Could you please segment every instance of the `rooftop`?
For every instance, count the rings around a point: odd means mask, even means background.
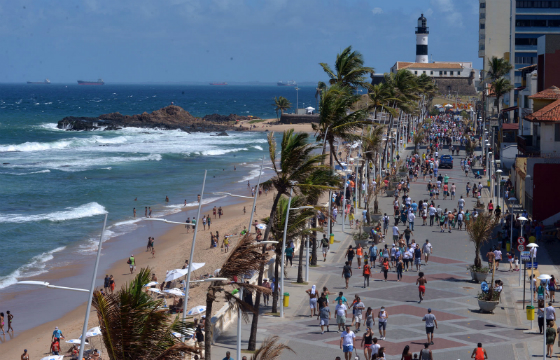
[[[404,68],[413,69],[461,69],[463,68],[460,63],[442,63],[444,62],[436,63],[407,63],[399,62],[398,65],[401,64],[409,64],[407,65],[401,65],[401,67],[398,66],[398,69],[406,69]]]
[[[548,99],[552,100],[556,99],[560,99],[560,90],[557,86],[553,86],[549,88],[528,97],[531,99]]]
[[[537,111],[533,113],[524,117],[529,121],[534,122],[560,122],[560,99],[559,99]]]

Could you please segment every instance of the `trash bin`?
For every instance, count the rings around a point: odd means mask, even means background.
[[[490,187],[491,185],[491,181],[489,180],[487,180],[487,186]]]
[[[528,305],[526,307],[527,316],[527,320],[531,320],[530,321],[534,320],[534,306]]]
[[[283,301],[283,305],[284,307],[288,307],[289,305],[289,295],[290,297],[289,293],[286,292],[282,295],[284,295]]]
[[[510,242],[506,242],[506,250],[507,252],[511,251],[511,246]]]
[[[334,244],[334,234],[331,233],[330,235],[330,239],[329,240],[330,244]]]

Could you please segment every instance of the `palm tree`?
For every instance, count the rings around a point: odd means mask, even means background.
[[[289,195],[290,191],[294,189],[299,190],[303,188],[314,188],[327,190],[330,189],[327,185],[317,184],[306,184],[305,181],[315,172],[325,167],[320,166],[325,156],[315,153],[319,145],[309,143],[309,135],[305,133],[301,133],[295,134],[293,128],[284,132],[283,135],[280,149],[280,159],[277,159],[277,146],[274,136],[274,132],[270,132],[268,136],[269,152],[272,165],[275,174],[265,185],[271,186],[278,192],[274,198],[269,218],[269,222],[263,237],[264,242],[268,239],[276,214],[281,196],[285,195]],[[248,350],[255,350],[256,346],[256,336],[258,324],[258,316],[253,316],[251,331],[249,342]],[[264,270],[264,264],[259,269],[258,285],[261,286]],[[260,302],[260,293],[256,293],[255,308],[258,313]]]
[[[367,75],[374,73],[374,69],[370,67],[364,67],[364,62],[362,54],[356,51],[352,51],[352,47],[349,46],[337,55],[333,71],[327,63],[320,63],[321,66],[330,79],[329,82],[331,85],[338,84],[356,89],[359,87],[367,87]]]
[[[497,223],[497,219],[492,213],[480,213],[476,219],[476,221],[472,216],[466,229],[468,234],[469,240],[475,244],[475,256],[474,263],[472,267],[473,271],[480,271],[482,268],[482,261],[480,255],[480,251],[483,245],[491,239],[493,230]]]
[[[143,268],[130,283],[124,285],[120,290],[113,294],[104,294],[100,291],[95,291],[93,297],[92,304],[97,313],[104,344],[107,350],[107,357],[111,360],[147,360],[156,359],[177,360],[185,358],[183,353],[198,353],[196,349],[183,343],[171,333],[176,332],[186,336],[188,329],[192,329],[193,323],[183,323],[178,316],[172,318],[162,312],[158,311],[163,304],[163,300],[154,300],[145,290],[144,285],[150,281],[152,271],[148,268]]]
[[[413,140],[415,148],[415,153],[418,153],[418,148],[419,144],[423,141],[425,135],[423,130],[420,130],[414,134]]]
[[[259,285],[254,285],[243,282],[243,276],[254,271],[258,271],[267,262],[267,256],[260,251],[260,245],[254,242],[251,236],[248,234],[242,238],[231,252],[224,264],[222,266],[217,277],[221,278],[236,279],[240,279],[236,282],[228,282],[227,284],[221,281],[212,281],[208,289],[206,299],[206,312],[208,319],[205,323],[205,336],[207,340],[205,343],[205,360],[211,360],[211,349],[213,334],[212,324],[209,320],[212,313],[213,304],[217,299],[218,294],[223,293],[224,299],[228,302],[230,306],[236,309],[241,309],[246,321],[248,320],[245,313],[249,311],[254,313],[254,317],[258,317],[258,309],[245,302],[241,299],[235,296],[232,291],[226,290],[226,287],[232,287],[236,289],[242,288],[245,292],[256,292],[259,297],[261,293],[269,294],[271,290]]]
[[[513,87],[510,82],[510,81],[504,78],[499,78],[492,83],[490,88],[496,98],[497,108],[497,112],[499,115],[500,111],[500,98],[504,95],[508,93],[513,89]]]
[[[317,86],[316,89],[315,97],[316,99],[316,107],[318,110],[319,106],[319,100],[321,96],[323,89],[326,89],[327,87],[327,86],[324,82],[320,81],[319,81]]]
[[[382,84],[375,84],[377,85],[370,86],[368,90],[369,102],[368,100],[369,106],[368,111],[374,110],[374,119],[376,119],[378,111],[384,112],[388,112],[395,116],[397,115],[397,112],[389,105],[390,103],[399,100],[391,97],[387,87]]]
[[[290,109],[292,105],[289,100],[282,96],[280,96],[274,98],[274,102],[273,106],[275,106],[275,110],[277,115],[278,120],[279,119],[278,112],[279,112],[279,110],[282,115],[285,110]]]
[[[255,351],[255,353],[251,356],[251,360],[277,360],[280,356],[283,351],[286,350],[290,351],[295,354],[295,352],[288,346],[282,343],[279,343],[279,336],[273,336],[265,339],[261,345],[261,347]]]
[[[496,80],[509,73],[512,68],[512,66],[508,61],[503,58],[498,58],[494,56],[488,60],[488,69],[487,73],[492,82]]]
[[[338,163],[342,165],[335,152],[334,144],[337,139],[353,142],[360,138],[357,133],[366,122],[367,114],[367,109],[361,109],[354,111],[349,111],[353,104],[361,98],[353,93],[350,88],[338,84],[323,90],[319,107],[320,111],[319,124],[312,124],[312,128],[316,131],[316,140],[324,144],[322,154],[326,151],[325,147],[328,142],[331,156]],[[331,157],[331,165],[335,165]]]

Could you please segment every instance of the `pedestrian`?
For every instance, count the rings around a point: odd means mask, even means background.
[[[403,256],[399,256],[397,261],[396,268],[397,276],[397,280],[398,282],[402,280],[402,276],[404,263],[403,260]]]
[[[422,250],[424,254],[425,261],[425,265],[428,265],[429,257],[432,252],[432,246],[428,239],[426,239],[426,241],[424,245]]]
[[[195,348],[202,349],[204,348],[204,333],[203,333],[201,325],[199,324],[196,329],[195,333],[195,337],[196,341],[195,344]]]
[[[378,250],[376,245],[374,244],[376,243],[372,243],[371,247],[369,249],[369,257],[372,269],[373,268],[375,268],[375,262],[377,258],[377,252]]]
[[[545,304],[544,300],[538,300],[537,311],[538,324],[539,328],[539,333],[542,334],[545,330],[544,326],[545,310]]]
[[[363,249],[359,243],[356,249],[356,255],[358,263],[358,269],[361,269],[361,263],[363,256]]]
[[[311,289],[306,290],[306,292],[309,296],[310,311],[311,313],[310,317],[315,316],[317,309],[318,311],[317,307],[318,293],[316,289],[316,285],[313,285]]]
[[[326,258],[329,250],[330,250],[330,245],[329,241],[326,236],[326,234],[323,234],[323,237],[321,241],[322,247],[322,253],[324,258],[324,262],[326,262]]]
[[[128,260],[127,262],[128,266],[129,264],[130,274],[133,274],[134,270],[135,270],[136,266],[134,255],[131,255]]]
[[[417,282],[416,280],[416,285],[418,285],[419,295],[420,300],[418,302],[419,304],[423,300],[425,293],[426,288],[425,287],[426,282],[427,284],[427,280],[425,277],[423,272],[419,272]]]
[[[555,309],[552,305],[552,301],[548,303],[549,306],[545,309],[545,313],[546,321],[547,325],[551,323],[556,321],[556,318]]]
[[[340,333],[342,327],[343,330],[345,325],[347,315],[347,311],[348,307],[344,304],[342,299],[338,297],[338,302],[335,308],[337,322],[338,328],[337,333]]]
[[[235,359],[231,358],[231,355],[229,350],[228,352],[227,350],[226,355],[223,359],[224,360],[233,360]]]
[[[371,269],[367,260],[365,260],[364,265],[363,271],[364,283],[364,289],[366,286],[366,281],[367,283],[367,287],[369,287],[369,282],[371,275]]]
[[[553,353],[553,347],[556,339],[557,333],[557,332],[554,321],[547,324],[546,335],[546,337],[547,357],[552,357]]]
[[[548,283],[548,290],[550,298],[553,303],[555,302],[555,291],[557,286],[556,281],[554,275],[552,275],[551,278]]]
[[[360,329],[360,325],[362,320],[362,314],[365,307],[364,303],[361,301],[360,297],[357,297],[357,301],[352,305],[353,311],[353,318],[352,323],[355,324],[356,329],[355,332],[358,333]]]
[[[329,324],[330,314],[330,310],[328,306],[324,306],[320,308],[319,312],[320,320],[320,324],[322,333],[320,334],[324,334],[324,326],[328,327],[327,328],[327,332],[329,332]]]
[[[104,279],[104,289],[105,293],[109,293],[110,285],[110,278],[108,274],[106,274],[106,277]]]
[[[112,295],[114,293],[115,285],[115,281],[113,275],[110,275],[109,286],[110,284],[110,291]]]
[[[488,356],[486,350],[482,347],[482,343],[478,343],[477,346],[478,347],[474,349],[471,355],[471,358],[473,358],[476,360],[483,360],[488,359]]]
[[[345,257],[346,255],[350,268],[352,265],[353,259],[355,255],[355,251],[353,249],[352,245],[350,245],[349,248],[348,247]]]
[[[0,330],[2,331],[2,335],[4,335],[5,334],[4,329],[4,319],[5,317],[3,312],[0,312]]]
[[[414,221],[416,217],[413,211],[409,211],[408,217],[408,221],[409,225],[411,231],[414,231]]]
[[[411,235],[414,235],[412,230],[411,230],[410,226],[407,226],[403,233],[404,233],[404,238],[405,236],[407,247],[409,244],[409,243]]]
[[[265,306],[268,306],[270,295],[268,294],[263,293],[263,301]],[[268,279],[263,279],[263,283],[262,286],[268,289],[271,289],[271,285],[268,281]]]
[[[362,338],[361,345],[364,351],[365,360],[366,359],[371,359],[372,357],[371,352],[372,354],[372,350],[374,333],[371,328],[372,327],[367,327],[366,332],[365,332],[363,337]]]
[[[54,355],[59,355],[60,349],[60,345],[59,341],[55,339],[51,344],[51,354]]]
[[[388,258],[383,258],[382,269],[382,270],[384,274],[384,279],[385,283],[387,281],[387,277],[390,266],[390,264]]]
[[[27,349],[24,349],[24,352],[21,356],[21,360],[28,360],[30,359]]]
[[[419,244],[416,244],[414,251],[414,264],[416,265],[416,269],[418,273],[420,271],[421,261],[422,251],[419,246]]]
[[[350,326],[351,325],[346,325],[346,330],[341,334],[340,343],[340,349],[343,350],[344,356],[345,356],[345,360],[353,360],[352,358],[353,348],[354,350],[355,337],[356,337],[353,331],[351,331]]]
[[[62,333],[59,329],[60,328],[56,327],[55,328],[52,334],[51,340],[52,342],[56,341],[60,342],[61,339],[64,339],[64,337]]]
[[[430,343],[425,343],[424,345],[424,349],[420,350],[419,354],[418,356],[419,360],[433,360],[432,353],[431,349],[430,351],[429,348]]]
[[[386,330],[387,323],[389,314],[386,311],[384,306],[382,306],[378,314],[378,326],[381,340],[385,340]]]
[[[348,262],[349,261],[345,262],[345,266],[343,268],[342,272],[342,276],[345,280],[346,287],[344,288],[348,289],[348,284],[350,279],[352,275],[352,269]]]
[[[426,327],[426,331],[428,343],[430,343],[430,345],[434,345],[433,338],[434,328],[434,324],[436,329],[438,327],[436,317],[430,312],[432,312],[431,308],[428,308],[428,312],[422,319],[425,323]]]
[[[396,243],[398,242],[399,236],[400,235],[399,230],[397,225],[396,224],[393,228],[393,242]]]
[[[289,261],[291,267],[292,265],[293,267],[293,253],[294,249],[291,246],[287,245],[286,246],[285,252],[286,258],[286,267]]]

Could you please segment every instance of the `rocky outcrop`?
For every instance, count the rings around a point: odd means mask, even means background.
[[[66,117],[59,121],[57,127],[61,129],[80,131],[102,130],[117,130],[124,127],[153,128],[166,129],[172,130],[179,129],[188,132],[217,132],[221,133],[233,129],[231,125],[217,121],[207,121],[203,118],[199,118],[195,117],[180,107],[172,105],[149,113],[145,112],[141,114],[133,115],[123,115],[119,113],[113,113],[101,115],[98,117]]]
[[[210,114],[212,115],[207,115],[202,118],[205,121],[224,123],[225,122],[234,122],[238,120],[252,120],[259,119],[258,117],[246,116],[242,116],[235,114],[231,114],[227,116],[226,115],[214,114]]]

